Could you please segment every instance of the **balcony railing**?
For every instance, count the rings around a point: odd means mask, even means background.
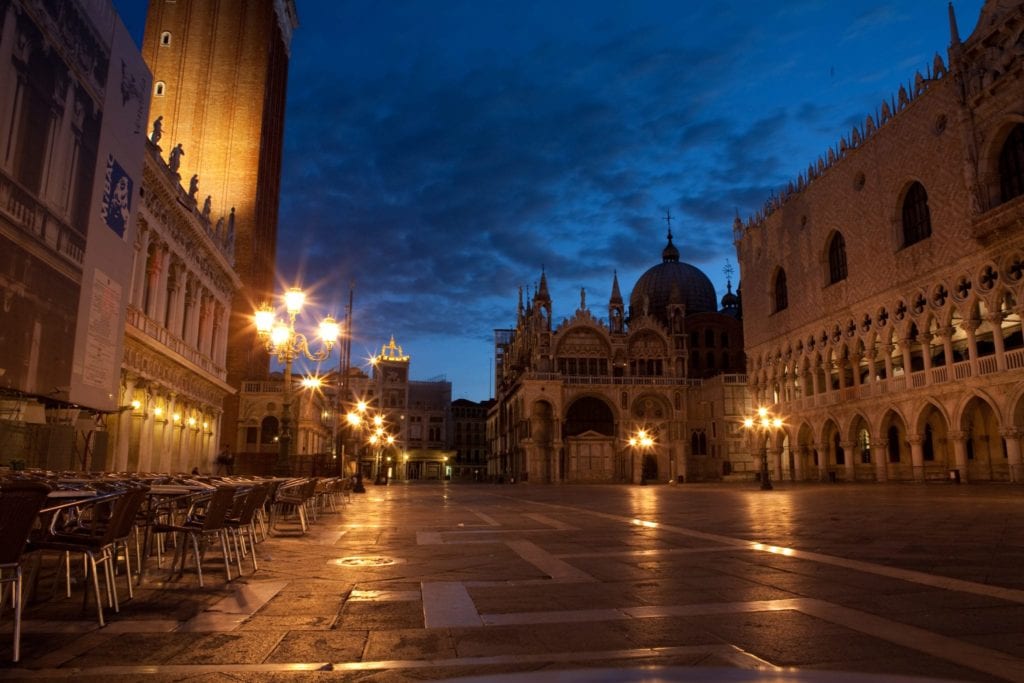
[[[126,323],[191,363],[199,367],[204,371],[222,380],[226,379],[226,369],[222,366],[216,364],[213,360],[172,333],[164,326],[147,316],[140,310],[130,305],[127,310]]]
[[[977,367],[977,376],[998,372],[997,358],[993,355],[978,358],[975,364],[970,361],[961,361],[952,365],[952,373],[947,365],[933,368],[928,371],[917,371],[908,376],[901,375],[886,379],[878,379],[838,390],[821,392],[817,394],[795,398],[786,402],[795,411],[808,410],[815,407],[827,407],[842,402],[866,399],[906,391],[909,386],[914,389],[957,381],[975,376],[973,368]],[[1024,348],[1007,351],[1004,355],[1005,365],[1007,370],[1024,368]]]
[[[0,211],[7,215],[17,228],[33,237],[54,253],[80,270],[83,262],[86,241],[84,236],[54,214],[37,198],[4,173],[0,172]]]

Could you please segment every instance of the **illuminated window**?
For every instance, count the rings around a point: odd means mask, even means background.
[[[165,92],[165,83],[162,81],[157,81],[154,85],[154,94],[156,97],[160,97],[164,96]]]

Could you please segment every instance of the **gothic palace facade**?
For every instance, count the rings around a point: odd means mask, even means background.
[[[988,0],[972,35],[961,42],[950,6],[951,41],[946,62],[937,54],[932,67],[866,118],[757,215],[734,226],[744,292],[744,329],[750,390],[755,401],[771,406],[786,422],[768,445],[774,475],[793,479],[888,480],[924,481],[934,479],[1024,481],[1020,444],[1024,417],[1024,349],[1020,323],[1024,296],[1024,2]]]

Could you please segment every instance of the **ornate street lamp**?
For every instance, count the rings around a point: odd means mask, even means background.
[[[743,427],[753,433],[760,433],[760,490],[774,490],[769,478],[767,452],[767,438],[785,425],[783,420],[779,417],[772,414],[767,407],[758,407],[756,416],[748,417],[743,420]]]
[[[627,443],[634,451],[639,450],[640,454],[640,469],[641,473],[640,480],[640,485],[647,484],[643,474],[643,460],[644,456],[655,444],[655,440],[651,432],[644,428],[638,428],[628,440]]]
[[[258,334],[268,353],[274,356],[284,367],[281,429],[279,437],[279,451],[274,473],[279,476],[289,476],[291,472],[291,429],[290,425],[291,407],[292,361],[303,356],[313,362],[321,362],[328,357],[339,336],[340,330],[338,323],[330,315],[320,321],[318,328],[320,347],[311,351],[307,336],[295,330],[295,322],[305,302],[305,294],[300,288],[292,287],[284,295],[286,315],[284,319],[278,319],[275,309],[266,302],[256,310],[254,318]]]

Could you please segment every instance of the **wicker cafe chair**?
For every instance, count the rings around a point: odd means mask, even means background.
[[[7,480],[0,483],[0,609],[3,605],[7,584],[11,585],[11,601],[14,613],[13,644],[13,661],[18,662],[20,658],[20,644],[23,591],[21,560],[29,534],[38,517],[38,512],[42,508],[51,489],[45,482],[32,480]]]

